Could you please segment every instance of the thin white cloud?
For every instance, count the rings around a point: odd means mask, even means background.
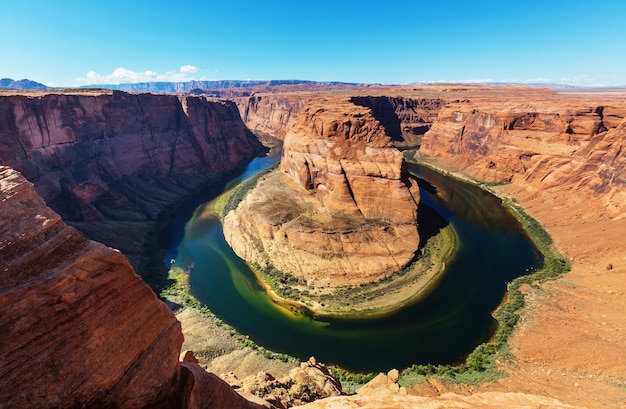
[[[190,65],[184,65],[178,70],[169,71],[161,74],[151,70],[141,71],[138,72],[121,67],[116,68],[112,73],[103,75],[99,74],[94,71],[89,71],[84,77],[76,78],[79,85],[115,84],[146,82],[181,82],[193,80],[190,74],[197,73],[197,67]]]
[[[183,73],[196,73],[198,69],[195,66],[191,65],[184,65],[180,67],[180,72]]]

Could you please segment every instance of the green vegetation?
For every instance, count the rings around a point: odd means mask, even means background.
[[[504,199],[503,204],[518,220],[544,257],[544,264],[542,268],[527,275],[519,277],[508,284],[508,300],[493,314],[497,322],[497,327],[494,337],[489,341],[478,346],[467,358],[465,363],[454,365],[414,365],[402,371],[400,383],[407,386],[422,381],[427,376],[432,376],[459,383],[474,384],[494,381],[506,374],[498,370],[496,364],[498,360],[510,359],[512,356],[509,349],[508,340],[520,318],[519,314],[525,303],[523,294],[520,288],[524,285],[535,286],[566,273],[571,269],[571,264],[554,249],[553,241],[549,234],[538,221],[529,216],[514,200]],[[485,184],[474,182],[479,186]]]
[[[373,379],[377,374],[373,373],[355,373],[349,372],[337,367],[333,367],[332,371],[342,384],[342,388],[349,393],[354,393],[358,389]]]
[[[216,199],[215,200],[212,207],[213,212],[221,219],[232,210],[236,208],[250,190],[254,189],[260,179],[272,171],[275,170],[278,165],[274,165],[266,169],[247,179],[233,188],[225,192]]]
[[[434,228],[437,232],[427,237],[427,241],[420,246],[420,255],[403,269],[374,282],[363,283],[359,285],[347,285],[334,288],[309,286],[304,279],[282,272],[271,265],[264,267],[253,264],[252,268],[256,275],[280,298],[294,301],[303,307],[298,308],[296,303],[276,301],[295,313],[307,315],[321,315],[362,317],[388,314],[418,300],[429,292],[442,276],[445,271],[444,265],[454,254],[457,244],[456,234],[450,225],[438,224]],[[316,306],[313,310],[304,307]]]
[[[285,362],[300,363],[298,359],[287,354],[273,352],[256,344],[247,337],[239,333],[233,328],[214,315],[207,307],[202,305],[199,301],[188,292],[188,272],[180,268],[171,268],[168,273],[168,278],[172,284],[160,293],[160,297],[171,303],[196,310],[201,314],[203,318],[213,322],[222,327],[233,337],[235,337],[242,348],[249,348],[256,351],[265,358]]]

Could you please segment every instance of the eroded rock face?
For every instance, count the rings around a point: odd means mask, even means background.
[[[287,93],[278,95],[266,94],[262,94],[249,97],[232,98],[237,104],[242,119],[250,129],[256,132],[268,134],[280,139],[284,138],[287,131],[297,118],[299,113],[312,98],[312,94]]]
[[[262,408],[244,399],[223,382],[191,362],[181,365],[178,360],[183,339],[180,324],[172,313],[143,282],[120,252],[86,239],[79,232],[63,223],[60,217],[47,207],[32,185],[15,170],[0,165],[0,207],[3,216],[0,223],[0,407],[15,408],[111,407],[138,408]]]
[[[49,209],[28,182],[13,169],[0,167],[0,190],[3,217],[0,223],[0,312],[0,343],[2,347],[2,364],[0,368],[0,402],[8,407],[60,407],[73,406],[112,407],[124,403],[128,407],[166,406],[173,398],[171,384],[179,376],[178,351],[182,343],[181,328],[174,316],[134,272],[124,257],[116,251],[86,239],[79,233],[62,222],[59,216]]]
[[[324,101],[307,106],[301,113],[297,122],[288,133],[285,139],[279,173],[266,177],[224,221],[225,236],[231,246],[239,256],[262,267],[273,266],[279,270],[305,279],[311,285],[343,285],[374,281],[401,269],[411,261],[419,243],[416,220],[419,190],[404,174],[402,154],[394,148],[384,129],[367,108],[358,106],[346,101]]]
[[[441,98],[418,98],[383,96],[359,96],[351,98],[351,102],[371,109],[373,114],[380,123],[384,126],[387,133],[397,145],[407,145],[412,146],[419,145],[423,136],[437,119],[439,112],[445,104],[445,100]]]
[[[288,375],[280,379],[276,379],[273,375],[262,371],[256,375],[247,377],[241,380],[237,379],[232,373],[224,376],[238,390],[254,396],[261,397],[278,408],[286,408],[333,396],[339,396],[343,394],[341,383],[324,364],[312,357],[306,362],[302,362],[300,366],[291,370]]]
[[[0,96],[0,163],[15,168],[30,180],[49,206],[91,239],[121,250],[129,259],[136,270],[153,286],[159,285],[159,279],[154,272],[159,270],[143,244],[153,239],[154,223],[160,213],[185,199],[200,188],[217,181],[226,173],[243,164],[264,148],[244,125],[234,103],[197,97],[77,90],[60,94],[52,91],[32,93],[24,92]]]
[[[0,96],[0,163],[14,168],[35,184],[37,190],[47,203],[67,220],[77,221],[154,219],[160,212],[198,187],[215,179],[253,157],[262,147],[242,122],[234,103],[197,97],[100,91],[96,93],[26,95]]]
[[[392,146],[390,139],[381,125],[368,110],[346,103],[330,108],[324,103],[308,107],[300,114],[297,124],[289,131],[285,139],[280,169],[290,175],[303,189],[315,189],[324,206],[333,211],[350,214],[360,214],[368,218],[378,218],[396,223],[415,223],[419,193],[416,189],[410,190],[410,182],[404,173],[402,154]]]

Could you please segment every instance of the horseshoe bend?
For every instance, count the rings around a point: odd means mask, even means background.
[[[256,188],[247,194],[239,206],[224,216],[224,230],[226,239],[239,256],[263,270],[274,268],[295,278],[306,290],[319,291],[326,287],[333,288],[358,285],[380,280],[404,268],[415,258],[419,242],[417,215],[419,192],[416,182],[408,177],[402,154],[393,145],[383,126],[374,117],[370,109],[356,105],[346,100],[313,102],[305,107],[285,136],[280,167],[259,181]]]
[[[626,103],[623,92],[561,93],[535,88],[454,85],[403,87],[351,86],[338,90],[335,85],[259,87],[252,96],[232,91],[229,102],[203,96],[132,93],[99,90],[3,91],[0,96],[0,180],[2,219],[0,223],[0,329],[0,407],[287,407],[321,399],[304,407],[418,407],[429,404],[456,407],[617,407],[625,401],[626,376],[623,302],[626,267],[623,236],[626,211]],[[278,269],[295,277],[295,289],[321,293],[378,281],[411,267],[420,254],[420,195],[404,164],[404,156],[484,186],[541,222],[553,240],[552,248],[571,263],[571,272],[552,280],[533,279],[518,288],[524,301],[505,352],[488,364],[474,357],[463,376],[490,373],[486,368],[496,368],[503,376],[470,383],[438,369],[421,375],[422,382],[409,382],[409,372],[390,371],[375,378],[356,394],[319,399],[344,393],[330,369],[313,359],[300,365],[268,359],[244,337],[238,338],[180,297],[167,298],[156,232],[167,212],[264,151],[261,145],[268,133],[285,140],[279,168],[258,178],[255,186],[224,218],[225,236],[239,255],[262,270]],[[198,358],[179,355],[183,349],[194,349]],[[395,146],[419,148],[403,155]]]

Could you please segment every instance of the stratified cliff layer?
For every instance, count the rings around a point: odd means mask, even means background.
[[[401,96],[357,96],[351,98],[351,102],[371,109],[373,114],[385,129],[396,145],[403,146],[411,146],[420,145],[423,136],[437,119],[439,112],[446,103],[444,99],[436,97],[430,98],[413,98]]]
[[[271,135],[279,139],[284,139],[287,131],[292,124],[296,121],[298,114],[313,97],[313,95],[306,93],[288,93],[279,95],[265,94],[254,95],[249,97],[232,98],[237,104],[242,119],[251,130],[258,133]]]
[[[196,188],[233,169],[260,151],[260,144],[241,121],[234,103],[197,97],[109,92],[95,93],[0,96],[0,163],[14,168],[35,184],[37,190],[50,206],[67,220],[88,221],[107,219],[127,220],[154,219],[158,213]]]
[[[178,360],[183,339],[180,324],[174,316],[134,272],[122,254],[101,244],[85,239],[79,232],[63,223],[60,217],[45,205],[31,184],[12,168],[0,166],[0,197],[3,217],[0,221],[0,359],[0,407],[21,408],[107,407],[150,408],[207,407],[193,402],[205,402],[210,398],[217,402],[214,407],[257,407],[244,400],[221,381],[209,379],[197,365],[191,363],[179,364]]]
[[[224,225],[226,239],[239,256],[262,267],[272,266],[283,272],[303,279],[310,285],[351,285],[377,280],[403,268],[413,259],[419,243],[416,218],[420,191],[404,174],[402,154],[394,148],[384,129],[368,109],[345,101],[335,100],[309,104],[300,114],[297,123],[287,132],[279,171],[258,182],[257,188],[247,195],[237,209],[225,216]]]
[[[542,190],[578,191],[590,196],[603,196],[609,216],[615,216],[626,209],[626,197],[624,192],[626,159],[623,154],[626,108],[616,104],[606,106],[587,101],[572,100],[565,98],[558,99],[548,94],[543,99],[515,101],[490,101],[451,103],[440,112],[438,119],[424,139],[421,152],[444,159],[446,163],[464,170],[478,179],[493,182],[509,182],[516,179],[524,184]]]
[[[379,121],[396,146],[411,146],[420,145],[422,137],[431,127],[436,120],[439,112],[446,102],[441,95],[430,97],[416,97],[377,95],[364,94],[349,98],[351,103],[370,108],[373,116]],[[283,140],[289,130],[295,123],[301,110],[310,102],[319,99],[321,92],[316,94],[311,92],[286,92],[284,93],[259,93],[249,97],[233,98],[239,108],[241,116],[248,127],[253,131],[268,134]],[[359,93],[358,89],[350,92]],[[328,98],[336,98],[332,94]]]
[[[234,103],[198,97],[167,95],[139,94],[99,90],[68,90],[61,93],[53,91],[3,93],[0,97],[0,163],[15,168],[31,181],[49,206],[90,238],[121,250],[144,279],[157,288],[164,274],[160,265],[156,265],[153,254],[146,254],[146,243],[154,242],[155,220],[162,211],[167,210],[200,188],[217,181],[226,173],[244,164],[264,148],[243,123]]]

